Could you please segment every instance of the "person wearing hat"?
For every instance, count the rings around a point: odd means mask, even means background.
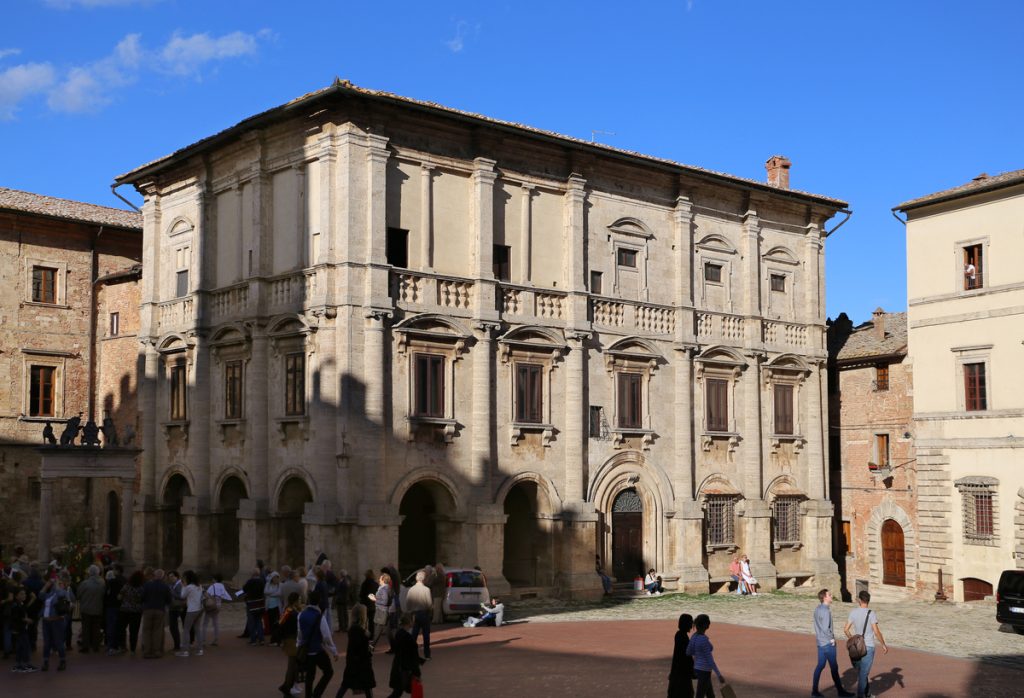
[[[270,573],[264,589],[264,593],[271,637],[273,637],[281,614],[282,601],[281,590],[281,580],[279,571],[274,571]],[[271,642],[271,645],[278,646],[278,642]]]

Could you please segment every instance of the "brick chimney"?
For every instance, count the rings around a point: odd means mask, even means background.
[[[792,163],[787,157],[779,155],[774,155],[766,161],[767,181],[769,185],[784,189],[790,189],[789,176],[789,171]]]
[[[885,312],[880,306],[872,313],[874,335],[878,341],[884,341],[885,337]]]

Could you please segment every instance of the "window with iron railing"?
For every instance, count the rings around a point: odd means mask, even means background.
[[[732,545],[734,541],[734,531],[735,497],[731,495],[708,495],[706,503],[705,524],[708,545]]]
[[[999,480],[986,476],[970,476],[957,480],[954,484],[961,494],[962,521],[964,540],[968,544],[995,546],[999,544],[999,517],[997,492]]]
[[[781,496],[776,498],[772,506],[774,543],[779,544],[790,544],[800,542],[800,508],[801,498],[790,496]]]

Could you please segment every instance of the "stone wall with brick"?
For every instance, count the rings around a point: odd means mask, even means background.
[[[49,420],[58,439],[67,418],[83,413],[83,424],[90,414],[90,370],[93,363],[90,320],[104,292],[92,295],[93,279],[128,269],[141,261],[141,232],[2,209],[0,213],[0,281],[5,291],[0,298],[0,533],[0,544],[7,550],[22,544],[31,558],[42,557],[37,547],[42,431]],[[58,546],[70,528],[88,528],[94,541],[107,539],[108,493],[122,494],[118,482],[71,480],[54,484],[52,540]],[[117,393],[113,405],[134,411],[135,369],[138,339],[125,337],[116,348],[106,352],[106,360],[119,368],[118,386],[122,373],[128,374],[123,393]],[[31,366],[35,365],[54,366],[54,403],[50,415],[30,415]],[[105,295],[104,306],[119,307],[128,327],[138,327],[138,302],[137,279]],[[55,303],[33,302],[32,266],[41,266],[57,270]],[[105,328],[101,319],[97,327],[97,346],[102,343]],[[95,375],[102,375],[100,353],[95,356]],[[103,417],[98,403],[94,412],[98,424]],[[96,382],[97,403],[104,398]]]

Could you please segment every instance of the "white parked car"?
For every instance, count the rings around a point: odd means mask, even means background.
[[[442,603],[442,613],[445,620],[451,617],[465,617],[479,613],[481,604],[490,602],[490,595],[484,574],[479,570],[471,568],[448,568],[446,572],[446,584],[445,593]],[[399,595],[400,604],[404,610],[406,596],[410,587],[415,584],[415,572],[402,581]]]

